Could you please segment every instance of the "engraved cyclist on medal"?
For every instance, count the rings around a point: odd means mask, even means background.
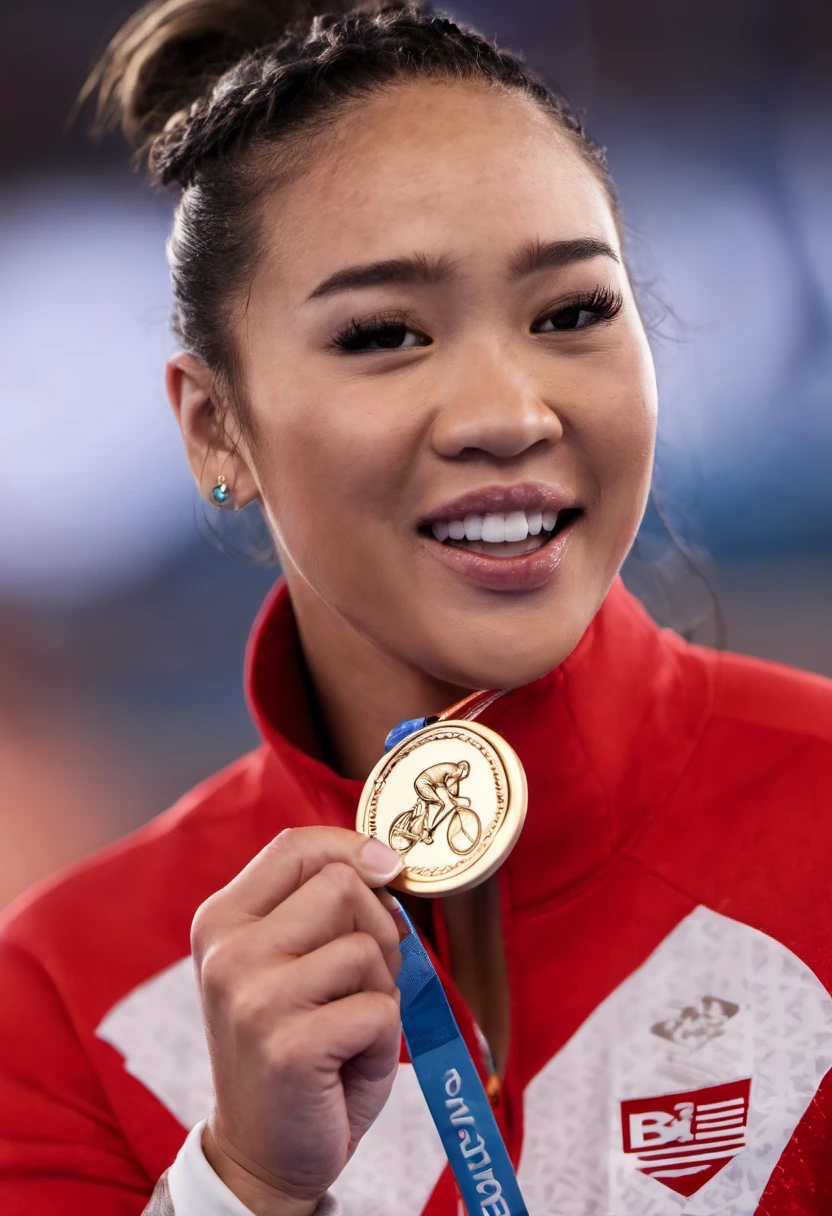
[[[389,845],[401,854],[406,853],[417,843],[431,845],[439,828],[447,823],[447,837],[450,848],[459,855],[467,854],[478,845],[482,830],[480,818],[471,808],[471,800],[459,794],[460,784],[471,774],[469,761],[462,760],[457,763],[448,762],[436,764],[422,771],[413,784],[418,798],[417,803],[394,819],[389,832]]]

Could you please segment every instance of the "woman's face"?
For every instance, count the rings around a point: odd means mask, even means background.
[[[469,84],[418,84],[396,87],[347,116],[321,143],[303,176],[267,200],[262,214],[264,252],[237,334],[253,431],[248,457],[295,596],[314,597],[384,652],[442,681],[469,688],[514,686],[537,678],[567,657],[597,611],[634,538],[649,491],[657,397],[651,358],[624,265],[614,218],[602,186],[554,121],[523,97]]]

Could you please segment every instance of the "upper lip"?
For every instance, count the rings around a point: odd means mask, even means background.
[[[576,508],[578,504],[574,497],[557,487],[541,482],[524,481],[512,484],[494,484],[464,493],[423,513],[418,522],[418,527],[428,526],[435,522],[463,519],[468,515],[503,514],[518,510],[534,511],[551,510],[558,512]]]

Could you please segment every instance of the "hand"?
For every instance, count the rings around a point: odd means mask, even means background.
[[[379,889],[402,869],[402,859],[381,842],[344,829],[313,827],[283,831],[230,883],[200,906],[193,923],[192,947],[213,1075],[215,1106],[202,1140],[207,1159],[223,1181],[258,1216],[308,1216],[343,1168],[390,1093],[399,1058],[401,1028],[396,977],[400,964],[401,923],[393,897]]]

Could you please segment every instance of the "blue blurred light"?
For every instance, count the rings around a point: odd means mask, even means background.
[[[0,412],[3,438],[0,471],[3,496],[0,536],[0,594],[28,601],[78,602],[141,580],[176,552],[193,532],[193,490],[179,435],[164,394],[163,367],[172,344],[167,328],[169,287],[163,248],[168,224],[167,211],[140,189],[92,178],[33,182],[0,195],[0,365]]]

